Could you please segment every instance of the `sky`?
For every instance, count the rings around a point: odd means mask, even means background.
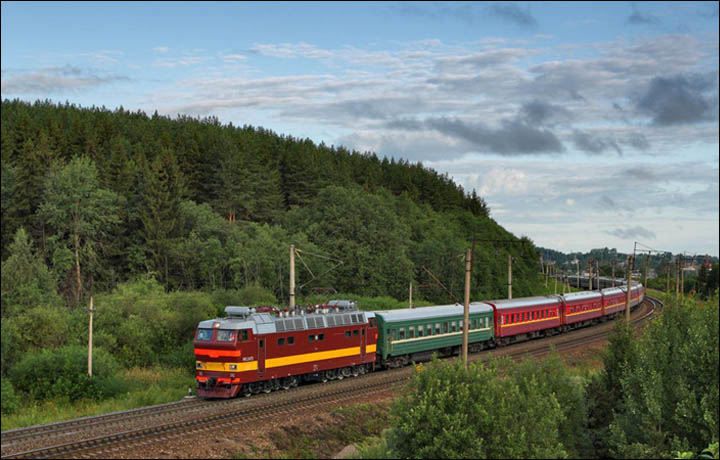
[[[345,2],[196,2],[1,2],[1,98],[63,102],[168,115],[213,116],[225,124],[261,126],[277,133],[418,163],[448,175],[468,192],[474,190],[488,202],[492,218],[514,234],[531,238],[537,245],[566,252],[608,247],[630,253],[636,241],[656,250],[718,255],[719,226],[718,53],[718,4],[714,2],[621,2],[599,3],[547,2]]]

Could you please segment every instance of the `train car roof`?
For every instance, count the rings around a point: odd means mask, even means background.
[[[198,324],[198,328],[212,328],[238,330],[245,329],[251,329],[254,334],[265,334],[291,332],[300,330],[317,329],[340,326],[366,324],[367,318],[374,317],[374,314],[358,310],[331,312],[319,314],[297,315],[277,317],[266,313],[251,313],[243,317],[234,317],[218,318],[202,321]]]
[[[445,305],[391,310],[375,311],[375,314],[386,322],[408,321],[415,320],[431,319],[449,316],[456,316],[464,314],[464,306],[459,304]],[[469,309],[471,314],[492,312],[492,307],[481,303],[471,303]]]
[[[609,287],[611,288],[606,288],[601,290],[604,296],[605,295],[609,295],[622,294],[626,291],[618,287]]]
[[[551,305],[559,302],[559,296],[538,296],[534,297],[511,299],[490,300],[482,303],[495,305],[498,310],[507,309],[538,306]]]
[[[579,292],[569,293],[563,295],[566,301],[573,301],[591,299],[597,298],[601,298],[601,293],[597,291],[583,291]]]

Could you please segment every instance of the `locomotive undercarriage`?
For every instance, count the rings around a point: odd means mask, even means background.
[[[224,382],[222,378],[211,377],[205,381],[197,383],[198,395],[207,398],[230,398],[240,395],[248,397],[254,394],[265,393],[280,390],[287,390],[297,386],[302,382],[316,381],[325,382],[329,380],[341,380],[347,377],[356,377],[370,372],[374,369],[372,364],[364,364],[299,375],[241,384],[232,384]]]

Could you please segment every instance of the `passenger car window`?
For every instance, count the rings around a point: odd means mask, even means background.
[[[212,329],[198,329],[197,338],[198,341],[210,341],[212,336]]]

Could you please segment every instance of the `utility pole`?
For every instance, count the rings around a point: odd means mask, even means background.
[[[588,272],[589,287],[589,291],[592,291],[593,281],[593,259],[589,259],[588,264],[589,271]]]
[[[88,351],[88,375],[92,378],[92,350],[93,318],[93,298],[91,295],[90,299],[89,318],[89,328]]]
[[[547,287],[548,281],[549,263],[548,261],[545,265],[545,287]]]
[[[554,294],[557,294],[557,272],[555,268],[555,266],[553,266],[554,288]]]
[[[579,269],[579,261],[576,257],[576,262],[577,276],[577,280],[576,278],[577,283],[577,287],[579,290],[580,286]]]
[[[685,256],[683,252],[683,256],[681,260],[680,267],[680,297],[683,298],[684,296],[684,260]]]
[[[413,294],[412,281],[410,281],[409,286],[409,308],[412,309],[413,307],[412,296]]]
[[[615,285],[615,265],[616,261],[615,257],[613,257],[612,264],[612,276],[611,274],[612,280],[612,286],[614,289]]]
[[[290,306],[291,308],[295,307],[296,303],[295,294],[295,247],[292,243],[290,246]]]
[[[670,293],[670,269],[671,261],[672,260],[668,259],[667,267],[666,272],[667,270],[666,281],[666,294],[669,295]]]
[[[596,264],[595,268],[596,276],[596,283],[598,291],[600,290],[600,279],[599,266],[599,262],[597,259],[595,263]]]
[[[634,256],[629,256],[628,259],[627,283],[626,294],[626,307],[625,305],[626,313],[626,322],[629,327],[630,323],[630,301],[631,291],[632,273],[634,258]]]
[[[650,252],[648,252],[645,259],[645,265],[644,284],[643,291],[645,294],[647,290],[648,270],[649,260],[650,256]]]
[[[465,261],[466,259],[465,278],[464,306],[463,323],[462,357],[464,365],[467,369],[468,361],[468,341],[469,319],[470,286],[470,281],[472,258],[472,253],[470,248],[466,249]]]
[[[512,258],[511,254],[508,254],[508,299],[512,299]]]
[[[676,281],[676,290],[675,295],[676,293],[676,299],[679,295],[680,289],[680,261],[679,257],[677,258],[676,259],[675,275]]]

